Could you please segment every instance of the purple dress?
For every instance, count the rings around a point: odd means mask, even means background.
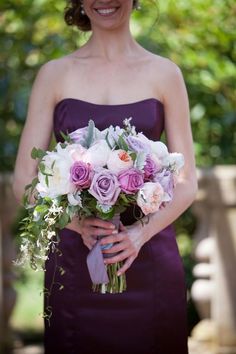
[[[186,289],[183,266],[178,249],[173,225],[170,225],[149,240],[141,249],[138,256],[126,273],[128,287],[127,291],[121,294],[103,294],[93,293],[91,289],[91,282],[86,263],[86,259],[89,249],[84,245],[80,235],[66,228],[60,232],[60,248],[62,255],[52,254],[46,264],[45,285],[48,289],[52,283],[53,275],[55,281],[64,285],[64,290],[59,290],[60,284],[54,284],[48,304],[45,299],[45,311],[48,305],[52,307],[52,315],[50,319],[50,326],[45,320],[45,354],[187,354],[187,330]],[[127,104],[103,105],[71,98],[66,98],[57,103],[54,113],[54,130],[57,141],[62,141],[60,131],[70,132],[86,125],[89,119],[93,119],[98,129],[102,130],[111,125],[122,125],[123,119],[132,117],[132,124],[136,126],[136,131],[142,131],[145,135],[153,140],[158,140],[164,128],[164,108],[162,103],[154,97]],[[135,221],[130,210],[121,215],[121,219],[125,225],[131,224]],[[61,276],[59,271],[61,267],[65,270],[65,274]]]

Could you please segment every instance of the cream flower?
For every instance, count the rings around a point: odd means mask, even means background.
[[[120,172],[130,168],[133,166],[133,161],[129,154],[124,150],[120,149],[118,149],[110,152],[107,164],[108,169],[114,173],[118,174]]]
[[[47,155],[44,156],[41,163],[44,167],[44,172],[40,171],[38,174],[39,183],[37,184],[36,188],[39,193],[41,197],[46,197],[55,198],[61,195],[66,194],[73,191],[75,187],[73,185],[70,180],[70,168],[73,162],[73,160],[70,154],[66,151],[70,149],[62,149],[61,146],[57,146],[57,152],[47,152]]]
[[[152,183],[154,182],[146,182],[143,187],[139,190],[137,198],[137,203],[145,215],[158,211],[163,199],[164,194],[164,190],[159,182]]]
[[[150,140],[150,143],[152,151],[158,158],[158,159],[162,159],[161,160],[167,156],[168,156],[168,151],[167,146],[163,143],[159,141],[154,141]]]
[[[99,140],[88,149],[85,153],[83,157],[83,161],[87,163],[89,163],[93,166],[102,167],[106,165],[108,160],[109,156],[111,150],[105,140]]]
[[[174,152],[176,153],[169,153],[162,161],[164,167],[170,167],[173,171],[178,172],[184,165],[184,158],[183,154]]]

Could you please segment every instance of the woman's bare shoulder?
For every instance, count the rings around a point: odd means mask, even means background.
[[[42,88],[47,95],[47,90],[51,98],[52,103],[57,101],[61,94],[60,90],[61,84],[64,80],[66,75],[68,74],[72,65],[71,59],[70,55],[65,55],[65,56],[58,58],[50,60],[42,64],[39,68],[35,78],[34,86],[38,88]],[[51,96],[53,92],[53,97]]]
[[[177,76],[182,75],[180,67],[174,62],[170,59],[166,57],[155,54],[152,53],[152,70],[154,75],[155,73],[163,76],[163,78],[168,79],[166,80],[172,79]]]
[[[150,68],[151,76],[156,82],[156,86],[158,90],[161,94],[165,101],[166,96],[173,88],[177,89],[184,85],[184,81],[181,69],[177,64],[170,59],[156,54],[153,54]]]
[[[63,73],[64,69],[66,69],[69,65],[70,64],[69,55],[65,55],[67,56],[59,57],[61,58],[52,59],[42,64],[38,71],[39,75],[43,75],[49,77],[50,79],[54,77],[55,78],[59,77],[57,76]]]

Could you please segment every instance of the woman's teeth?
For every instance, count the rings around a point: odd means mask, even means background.
[[[97,12],[101,15],[108,15],[113,13],[117,11],[117,8],[109,8],[105,9],[96,9]]]

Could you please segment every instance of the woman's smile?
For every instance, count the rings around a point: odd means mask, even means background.
[[[119,9],[121,7],[116,7],[112,6],[114,7],[101,7],[93,9],[97,12],[95,13],[97,13],[101,16],[106,17],[110,17],[114,15]]]

